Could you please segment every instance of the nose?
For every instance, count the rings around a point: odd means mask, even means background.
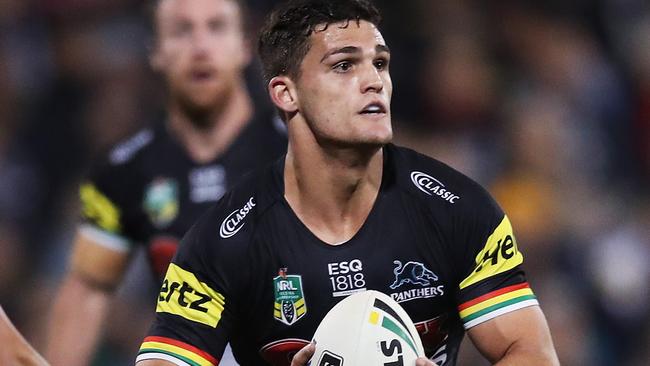
[[[361,89],[362,93],[373,92],[378,93],[382,91],[384,87],[384,81],[380,72],[373,63],[368,64],[363,69],[361,77]]]
[[[210,40],[209,39],[208,33],[202,30],[198,29],[194,33],[192,38],[192,45],[193,53],[194,57],[199,58],[203,58],[208,55],[209,45]]]

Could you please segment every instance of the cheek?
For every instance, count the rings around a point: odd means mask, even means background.
[[[392,79],[388,76],[387,78],[386,76],[384,83],[384,87],[386,90],[387,94],[389,97],[389,99],[392,95],[393,88]]]
[[[211,51],[213,59],[220,64],[225,65],[241,66],[247,62],[248,56],[248,49],[244,41],[238,37],[230,36],[220,36],[212,42]]]
[[[172,74],[181,72],[187,63],[186,59],[188,55],[187,49],[178,44],[174,43],[170,43],[170,44],[161,49],[160,55],[161,53],[162,65],[165,73],[170,73]]]

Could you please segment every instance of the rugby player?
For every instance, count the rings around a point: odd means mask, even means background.
[[[271,98],[288,126],[289,146],[285,157],[241,182],[203,216],[188,233],[168,269],[157,303],[156,319],[137,356],[138,366],[189,365],[217,365],[227,341],[240,365],[304,365],[315,350],[309,341],[323,316],[344,296],[369,289],[383,291],[401,304],[414,321],[422,339],[427,358],[418,359],[417,365],[454,365],[465,332],[489,362],[501,365],[557,365],[558,361],[546,321],[521,267],[523,259],[507,216],[482,187],[445,164],[408,149],[391,144],[392,135],[390,102],[393,87],[389,71],[391,52],[378,28],[379,13],[367,0],[289,0],[271,14],[261,34],[258,46]]]
[[[80,192],[84,221],[77,232],[67,273],[54,304],[51,316],[46,355],[51,364],[69,366],[89,364],[116,288],[120,284],[137,243],[145,246],[154,274],[161,280],[181,238],[202,212],[219,199],[224,192],[247,171],[263,166],[286,152],[286,129],[269,102],[265,110],[260,103],[253,103],[245,82],[243,73],[251,58],[242,20],[242,4],[237,0],[158,0],[154,8],[155,42],[151,56],[151,66],[164,77],[168,90],[167,119],[140,131],[116,146],[92,171],[88,180],[81,185]]]

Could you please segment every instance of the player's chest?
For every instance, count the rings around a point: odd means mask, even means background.
[[[264,294],[258,303],[265,308],[257,307],[258,324],[264,324],[260,345],[261,354],[270,359],[276,357],[289,345],[285,342],[296,342],[296,339],[309,340],[321,320],[334,305],[350,294],[370,289],[381,291],[391,297],[406,309],[420,332],[428,335],[430,339],[423,338],[429,349],[435,349],[446,336],[445,323],[455,312],[453,302],[454,286],[443,250],[438,250],[439,243],[427,242],[425,236],[415,234],[408,225],[392,227],[381,227],[361,234],[357,241],[338,247],[330,247],[310,241],[309,237],[287,231],[284,235],[303,242],[276,244],[266,257],[265,273],[257,279],[258,292]]]

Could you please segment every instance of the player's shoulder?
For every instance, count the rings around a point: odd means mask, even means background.
[[[208,234],[212,243],[223,243],[229,245],[235,243],[242,248],[246,246],[256,234],[259,222],[282,197],[281,189],[277,180],[278,169],[281,162],[279,160],[272,164],[247,174],[236,184],[214,205],[208,211],[199,222],[202,227],[202,231]]]
[[[475,210],[482,207],[492,209],[495,203],[491,196],[484,187],[471,178],[450,166],[438,160],[408,148],[394,145],[387,145],[390,168],[394,173],[397,185],[402,190],[415,197],[415,199],[429,205],[456,210]]]
[[[109,165],[118,166],[126,164],[132,161],[145,152],[152,146],[158,132],[155,126],[146,126],[117,142],[109,151],[106,157],[106,161]]]

